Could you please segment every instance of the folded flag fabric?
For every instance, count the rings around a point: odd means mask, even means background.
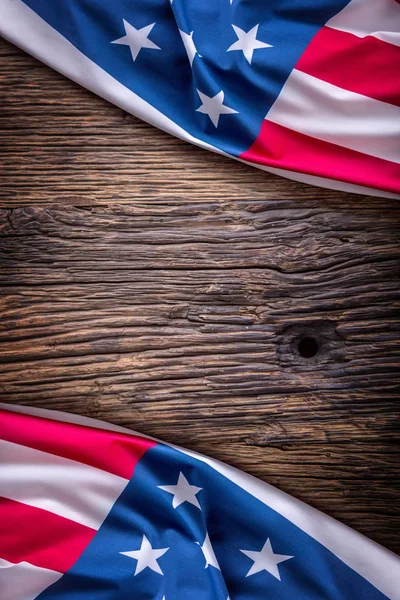
[[[252,600],[276,599],[339,600],[400,598],[400,558],[340,523],[269,485],[224,464],[201,455],[148,438],[117,426],[64,413],[2,404],[0,408],[0,599],[5,600],[210,600]]]
[[[75,81],[146,121],[190,142],[290,178],[336,189],[394,197],[400,195],[400,5],[398,0],[192,0],[0,0],[0,34]]]

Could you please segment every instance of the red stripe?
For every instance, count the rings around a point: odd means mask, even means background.
[[[323,27],[315,36],[296,65],[296,69],[344,89],[395,105],[400,107],[400,47],[385,42],[372,36],[360,38],[352,34],[327,27]]]
[[[400,194],[400,165],[393,162],[373,157],[301,134],[277,124],[264,120],[259,136],[250,148],[239,157],[245,160],[255,163],[352,183],[373,188],[381,189]]]
[[[42,509],[4,498],[0,498],[0,557],[13,563],[25,561],[39,567],[64,573],[71,568],[95,535],[97,531]]]
[[[136,436],[74,424],[61,422],[29,415],[0,410],[0,439],[26,446],[66,458],[95,467],[127,479],[131,478],[135,466],[147,450],[156,445],[153,441]]]

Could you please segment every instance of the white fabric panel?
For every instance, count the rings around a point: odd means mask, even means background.
[[[266,116],[267,120],[312,137],[372,156],[400,164],[400,108],[338,87],[310,75],[294,69],[282,89],[280,94]]]
[[[334,190],[358,194],[370,195],[378,197],[382,197],[396,199],[400,199],[400,195],[382,190],[371,188],[337,180],[321,177],[304,173],[299,173],[262,165],[257,165],[258,168],[279,176],[285,177],[292,180],[311,185]]]
[[[274,487],[230,466],[200,454],[162,442],[189,456],[207,464],[253,496],[286,518],[326,547],[351,568],[357,572],[384,594],[392,600],[400,600],[400,559],[395,554],[336,520]],[[91,418],[38,408],[7,405],[0,402],[0,408],[47,418],[108,430],[117,431],[130,435],[143,435],[131,430]]]
[[[96,530],[100,527],[114,503],[127,484],[128,480],[93,467],[37,450],[2,440],[0,440],[0,496],[32,506],[43,509]]]
[[[389,43],[400,46],[400,5],[394,0],[352,0],[343,10],[327,22],[327,26],[339,30],[354,34],[360,37],[371,35]]]
[[[51,570],[40,568],[25,562],[14,564],[0,558],[0,596],[1,600],[34,600],[41,592],[61,578],[62,574]]]

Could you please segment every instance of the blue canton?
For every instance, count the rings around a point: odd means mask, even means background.
[[[58,581],[40,595],[39,600],[232,600],[257,600],[277,598],[281,600],[352,600],[356,598],[376,600],[386,597],[319,543],[282,516],[259,501],[206,464],[169,447],[160,444],[148,451],[136,467],[133,477],[117,501],[95,537],[73,567]]]
[[[313,37],[324,24],[347,4],[349,0],[201,0],[56,0],[25,0],[26,4],[58,31],[83,53],[119,81],[192,135],[235,156],[247,150],[258,136],[262,122],[299,58]]]

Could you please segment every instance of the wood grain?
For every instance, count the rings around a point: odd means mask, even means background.
[[[0,43],[0,90],[1,243],[0,400],[65,410],[108,420],[203,452],[240,467],[331,514],[395,551],[400,551],[398,493],[399,361],[399,204],[395,201],[325,191],[280,179],[189,146],[147,126],[74,85],[6,43]],[[317,356],[307,359],[300,356],[296,344],[305,336],[313,336],[320,346]]]

